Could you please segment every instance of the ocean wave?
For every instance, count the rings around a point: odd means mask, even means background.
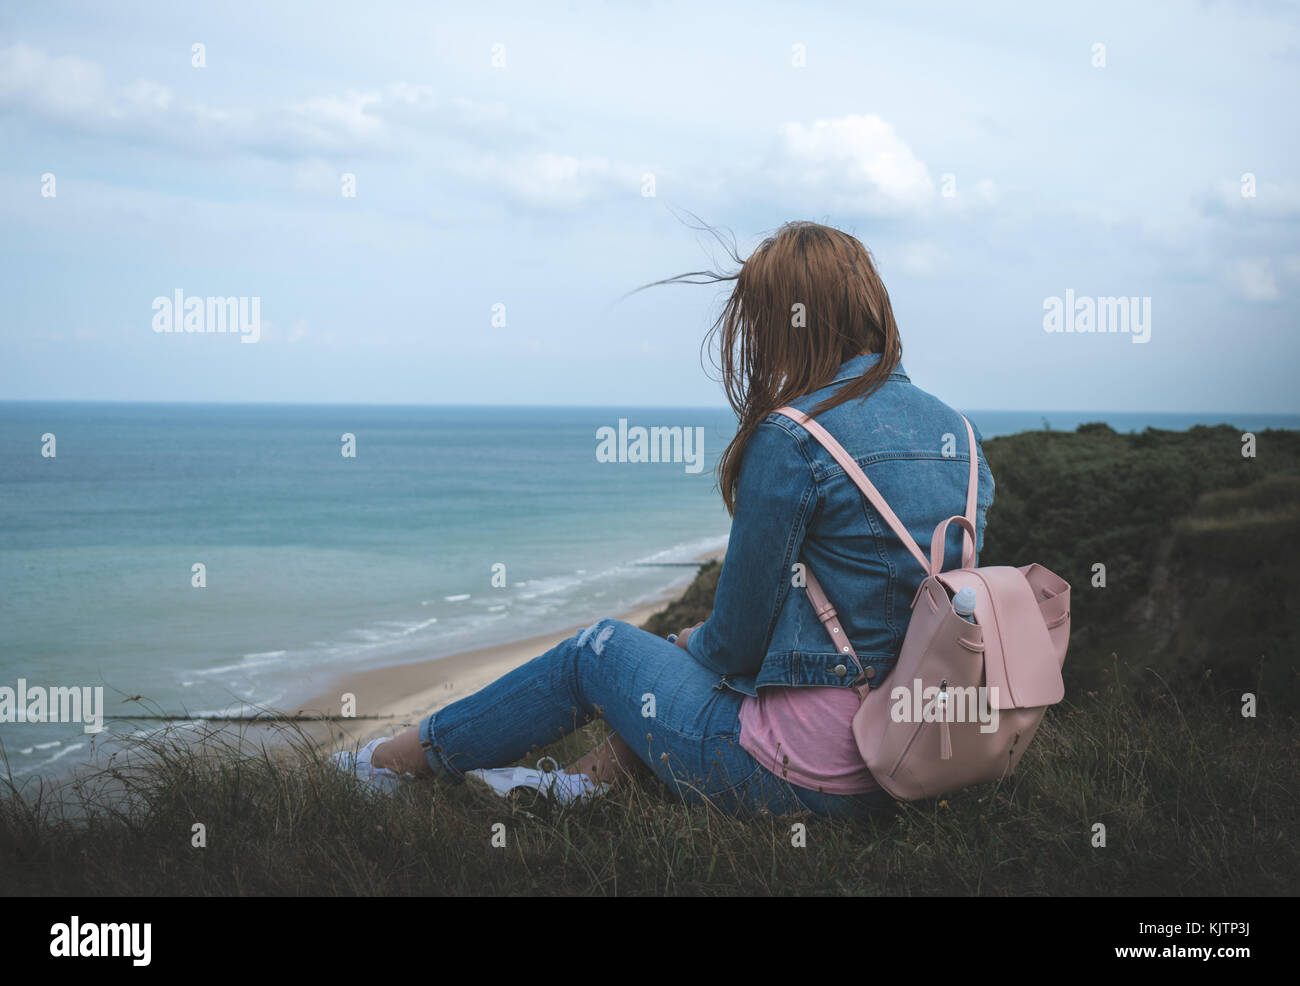
[[[36,772],[49,765],[76,751],[85,747],[85,742],[71,744],[58,751],[52,756],[36,763],[30,764],[14,771],[15,776],[23,775]],[[42,748],[48,748],[51,744],[44,744]],[[60,745],[56,743],[52,745]]]
[[[279,702],[301,700],[302,671],[318,672],[382,666],[386,663],[442,656],[479,647],[495,646],[550,632],[602,616],[627,613],[689,581],[694,573],[689,563],[726,545],[725,535],[678,543],[611,565],[534,576],[493,592],[452,594],[408,603],[420,605],[415,619],[388,618],[297,646],[245,653],[240,660],[198,670],[178,669],[176,689],[199,699],[215,699],[222,705],[195,714],[207,716],[243,715]],[[655,568],[655,564],[667,562],[675,567]],[[430,606],[441,611],[425,616]],[[221,690],[232,703],[223,704]]]
[[[244,655],[239,663],[224,665],[212,668],[194,670],[189,673],[201,676],[209,676],[228,673],[235,671],[246,671],[251,669],[280,663],[280,659],[288,653],[284,650],[278,650]]]

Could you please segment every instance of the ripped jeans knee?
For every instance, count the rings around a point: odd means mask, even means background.
[[[593,653],[598,657],[602,656],[609,640],[612,636],[619,622],[614,619],[602,619],[588,627],[579,634],[577,643],[579,648],[589,646]]]

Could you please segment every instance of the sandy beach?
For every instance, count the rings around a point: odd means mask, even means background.
[[[476,691],[582,629],[585,624],[507,644],[462,652],[446,657],[388,667],[368,669],[340,675],[329,690],[300,706],[301,713],[339,717],[344,694],[355,695],[354,718],[338,718],[302,724],[303,732],[319,743],[349,747],[379,735],[391,735],[414,725],[430,713]],[[673,599],[668,595],[663,600],[615,617],[638,626]]]
[[[326,746],[349,747],[380,735],[392,735],[416,724],[430,713],[476,691],[589,625],[585,622],[554,633],[539,635],[505,644],[466,651],[438,658],[346,673],[336,676],[329,687],[298,707],[298,712],[331,718],[302,723],[302,731],[315,742]],[[666,591],[657,599],[613,617],[638,626],[677,598],[678,591]],[[355,699],[352,718],[341,717],[343,696],[351,694]],[[700,564],[723,557],[724,550],[698,556]]]

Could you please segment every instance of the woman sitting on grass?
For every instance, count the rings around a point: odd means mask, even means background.
[[[705,282],[735,280],[729,301],[710,334],[717,337],[724,387],[740,427],[719,461],[721,495],[734,521],[710,619],[667,640],[615,619],[601,620],[479,691],[428,716],[418,727],[335,758],[341,766],[379,788],[390,789],[404,774],[458,781],[471,773],[501,793],[529,786],[564,802],[599,795],[644,764],[685,800],[710,803],[729,812],[861,816],[891,804],[860,758],[850,726],[861,700],[854,686],[883,687],[898,656],[923,571],[834,459],[801,425],[773,411],[788,404],[815,417],[857,461],[919,543],[927,543],[937,523],[965,509],[970,450],[960,414],[910,382],[901,365],[901,344],[890,301],[866,248],[855,238],[828,226],[797,221],[767,239],[730,275],[705,273]],[[612,729],[605,742],[562,772],[506,767],[532,748],[548,744],[598,716]],[[836,650],[804,590],[803,564],[813,571],[836,608],[853,653]],[[994,482],[978,446],[977,551]],[[960,564],[963,534],[951,530],[944,567]],[[665,282],[690,282],[699,275],[683,275]]]

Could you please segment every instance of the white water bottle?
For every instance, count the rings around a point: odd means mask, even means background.
[[[972,587],[967,586],[960,589],[953,598],[953,608],[958,615],[969,623],[976,624],[974,616],[976,604],[976,593]]]

